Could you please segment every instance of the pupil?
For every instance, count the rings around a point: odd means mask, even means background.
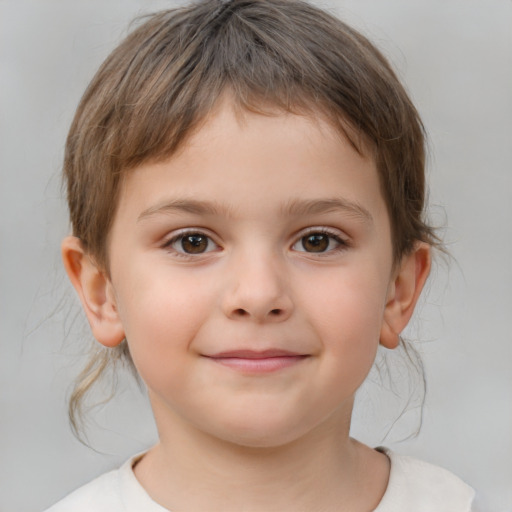
[[[303,238],[302,243],[304,249],[309,252],[324,252],[328,247],[329,243],[328,236],[323,234],[314,234]]]
[[[188,235],[183,238],[181,244],[183,249],[186,253],[190,253],[195,254],[202,253],[206,250],[207,246],[207,238],[202,235],[198,234],[196,235]]]

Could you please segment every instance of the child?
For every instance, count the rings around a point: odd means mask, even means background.
[[[83,96],[68,137],[64,168],[73,233],[62,244],[63,263],[78,293],[95,338],[108,349],[89,368],[104,368],[107,361],[121,357],[132,363],[146,385],[159,432],[159,444],[68,496],[50,511],[372,511],[469,511],[474,491],[448,471],[383,449],[372,449],[348,437],[354,395],[371,368],[379,344],[394,350],[411,316],[430,269],[430,249],[437,239],[424,220],[424,138],[419,116],[385,59],[363,36],[330,15],[297,0],[208,0],[151,16],[108,57]],[[87,373],[71,399],[74,411],[93,380]]]

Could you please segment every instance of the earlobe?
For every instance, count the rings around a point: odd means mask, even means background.
[[[64,266],[70,280],[78,294],[94,336],[100,343],[108,347],[114,347],[122,342],[125,336],[123,327],[119,317],[111,282],[84,250],[81,242],[77,237],[69,236],[64,239],[61,246],[61,252]]]
[[[380,336],[380,343],[385,347],[391,349],[398,347],[400,334],[406,326],[410,319],[430,271],[431,264],[430,247],[427,243],[418,242],[413,251],[403,256],[402,260],[389,286],[388,294]]]

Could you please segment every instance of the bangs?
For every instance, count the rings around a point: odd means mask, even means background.
[[[239,3],[221,6],[214,15],[207,15],[205,6],[167,11],[154,16],[132,33],[104,64],[90,87],[103,87],[105,93],[95,90],[94,95],[103,99],[89,115],[100,120],[95,126],[107,135],[103,140],[112,167],[117,170],[133,168],[147,160],[167,158],[210,112],[227,91],[236,107],[263,114],[281,111],[299,114],[322,114],[339,128],[349,125],[359,134],[382,133],[382,129],[368,125],[368,102],[373,103],[376,85],[385,83],[377,69],[365,81],[371,82],[371,94],[366,93],[357,77],[370,71],[360,69],[367,48],[358,34],[337,19],[335,25],[343,25],[343,31],[333,24],[333,18],[326,17],[321,38],[317,27],[309,29],[308,13],[318,17],[318,11],[305,4],[304,11],[297,11],[291,4],[285,17],[286,2],[277,10],[267,3],[246,5]],[[359,137],[349,136],[350,141],[360,151]],[[283,26],[292,27],[296,33],[284,32]],[[99,139],[88,134],[89,140]]]

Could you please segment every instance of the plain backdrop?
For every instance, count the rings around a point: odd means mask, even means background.
[[[392,61],[422,115],[430,138],[429,174],[431,213],[434,222],[444,226],[444,235],[454,260],[436,266],[428,295],[408,334],[421,340],[417,345],[425,363],[428,386],[422,429],[417,437],[400,443],[400,439],[418,425],[418,408],[403,415],[388,437],[383,439],[403,403],[396,394],[383,392],[375,382],[361,390],[352,434],[371,444],[386,444],[398,452],[410,454],[449,468],[479,490],[495,512],[512,511],[512,125],[512,0],[324,0],[321,4],[355,25],[373,40]],[[117,398],[108,405],[96,409],[90,414],[89,439],[94,450],[78,442],[71,433],[66,417],[66,400],[72,380],[80,369],[90,338],[60,265],[59,240],[68,233],[67,215],[60,188],[60,170],[65,136],[78,100],[94,71],[127,30],[128,22],[136,15],[175,4],[159,0],[0,0],[0,455],[0,511],[5,512],[40,511],[70,491],[155,441],[155,429],[144,395],[128,376],[120,375]]]

